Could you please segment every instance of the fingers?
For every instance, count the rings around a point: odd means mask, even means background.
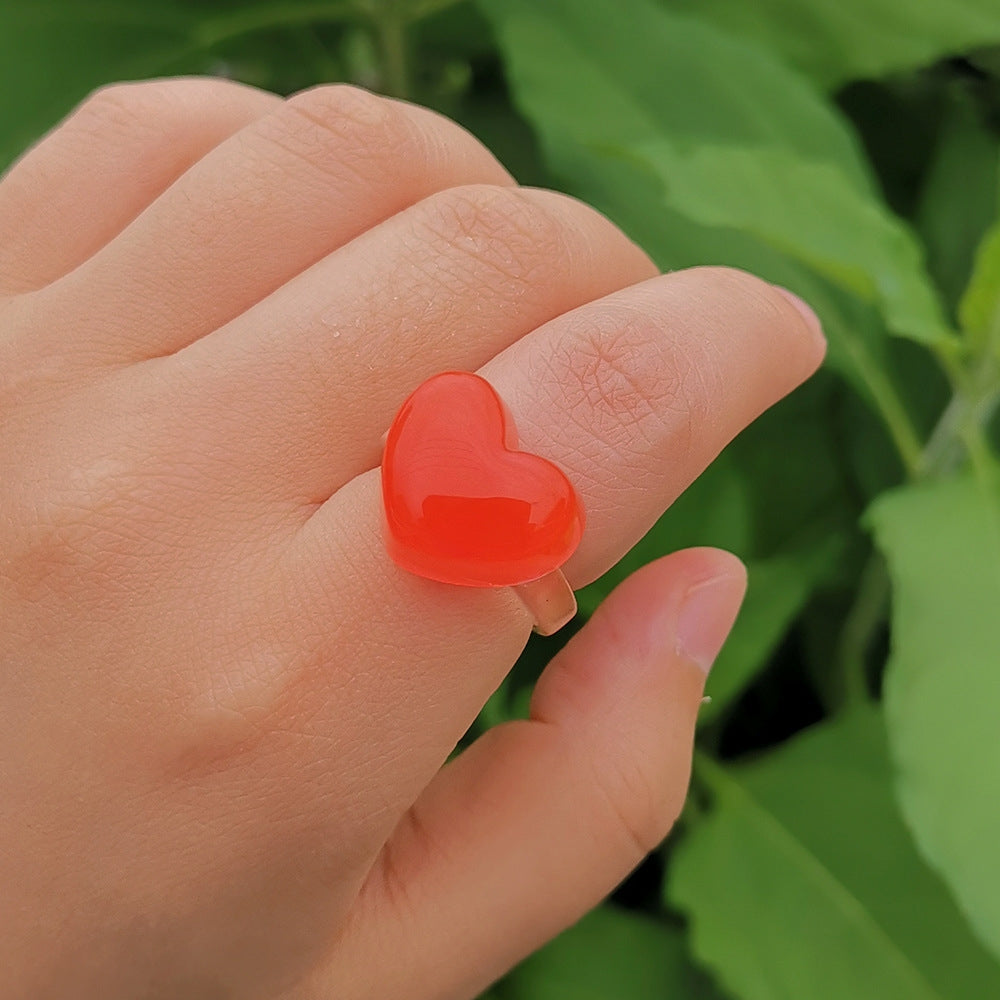
[[[637,541],[653,521],[743,426],[809,374],[819,362],[823,347],[793,304],[765,282],[722,269],[703,269],[657,278],[560,317],[509,348],[485,368],[508,404],[525,443],[564,468],[584,496],[588,524],[579,551],[565,570],[577,588],[592,579]],[[436,584],[400,571],[387,557],[383,540],[379,473],[373,470],[352,480],[314,514],[289,544],[269,585],[275,602],[296,611],[284,628],[314,638],[305,666],[296,667],[298,699],[283,724],[292,727],[304,712],[317,730],[338,731],[343,717],[357,719],[356,746],[374,746],[377,735],[391,732],[399,747],[377,777],[386,802],[410,802],[440,766],[514,660],[528,633],[528,616],[507,590],[480,590]],[[330,699],[330,667],[353,642],[373,652],[362,664],[351,665],[351,686]]]
[[[682,806],[688,785],[694,728],[705,675],[734,620],[745,588],[745,570],[735,557],[714,549],[691,549],[650,564],[625,581],[547,668],[534,692],[530,721],[510,723],[489,732],[440,773],[404,818],[365,885],[346,933],[339,940],[335,967],[319,973],[302,996],[347,995],[358,998],[408,995],[407,984],[420,982],[422,995],[444,998],[470,997],[598,902],[667,834]]]
[[[178,79],[119,84],[98,89],[65,121],[28,152],[13,167],[0,184],[0,294],[21,293],[43,287],[80,265],[119,233],[191,165],[232,134],[273,110],[282,101],[277,96],[224,79]]]
[[[46,317],[50,326],[73,313],[75,334],[90,363],[103,358],[113,365],[170,353],[217,328],[332,251],[381,221],[438,190],[465,183],[510,184],[512,179],[489,152],[467,132],[433,112],[343,85],[301,92],[221,144],[192,167],[117,238],[77,270],[46,291]],[[60,343],[57,334],[52,349],[71,356],[75,345]]]
[[[813,373],[821,361],[826,347],[815,316],[807,319],[786,292],[742,271],[726,268],[695,268],[655,278],[565,315],[514,344],[481,369],[514,413],[522,448],[552,459],[566,471],[583,499],[588,524],[581,546],[564,570],[576,588],[604,572],[651,527],[659,516],[745,426]]]
[[[325,499],[347,480],[379,463],[382,435],[402,399],[425,378],[445,368],[476,369],[531,330],[585,302],[647,278],[657,271],[644,253],[599,213],[575,200],[550,191],[481,185],[450,188],[431,196],[346,245],[223,328],[170,359],[167,368],[184,369],[183,392],[214,407],[213,423],[228,437],[230,455],[247,452],[244,465],[266,492],[294,489],[305,500]]]

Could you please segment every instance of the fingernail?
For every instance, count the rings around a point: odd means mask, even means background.
[[[745,575],[724,574],[694,585],[684,595],[678,615],[676,629],[677,650],[680,655],[694,662],[707,673],[713,664],[736,619],[746,588]]]
[[[821,322],[813,309],[800,297],[782,286],[774,285],[773,287],[783,295],[796,309],[804,319],[813,335],[825,345],[825,338],[823,334]]]

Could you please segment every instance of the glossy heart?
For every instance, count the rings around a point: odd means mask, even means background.
[[[493,387],[481,377],[467,372],[444,372],[424,382],[403,404],[388,433],[382,466],[382,482],[389,554],[401,567],[426,578],[468,586],[511,586],[539,579],[563,564],[577,547],[583,530],[583,509],[571,483],[556,465],[538,456],[516,450],[516,433],[511,416]]]

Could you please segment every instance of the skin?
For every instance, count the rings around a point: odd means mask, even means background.
[[[346,87],[323,87],[284,99],[223,80],[175,79],[101,89],[14,165],[0,184],[0,469],[0,556],[0,996],[7,998],[469,998],[599,901],[667,834],[684,801],[703,678],[736,615],[746,581],[741,563],[718,549],[688,549],[649,564],[625,582],[544,671],[527,719],[497,727],[445,767],[446,758],[525,645],[532,619],[511,591],[456,588],[407,575],[385,556],[378,471],[382,436],[402,399],[440,369],[480,370],[511,408],[523,446],[560,464],[587,507],[586,536],[564,571],[577,588],[613,564],[745,425],[816,370],[825,349],[816,318],[782,291],[739,271],[707,267],[660,276],[644,253],[598,213],[563,194],[520,188],[479,141],[436,113]]]

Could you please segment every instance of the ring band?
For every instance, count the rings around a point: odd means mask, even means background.
[[[575,616],[577,609],[576,597],[565,576],[561,570],[557,569],[539,579],[513,587],[514,591],[534,618],[534,632],[544,636],[551,635],[558,631]]]
[[[549,636],[574,616],[577,602],[560,568],[580,544],[585,516],[579,497],[563,471],[547,459],[518,449],[514,420],[495,389],[483,377],[467,372],[443,372],[423,382],[403,403],[387,433],[382,464],[382,490],[388,555],[400,566],[417,575],[453,585],[480,587],[512,587],[534,616],[536,631]]]

